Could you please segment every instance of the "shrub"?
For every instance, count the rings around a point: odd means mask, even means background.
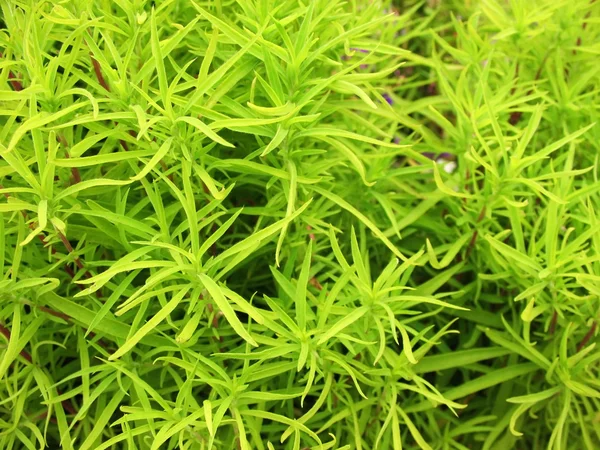
[[[0,84],[0,191],[0,331],[4,338],[0,363],[0,448],[131,449],[425,449],[598,448],[600,441],[597,333],[600,232],[598,224],[598,49],[597,4],[586,0],[519,2],[403,2],[399,11],[388,2],[294,1],[87,2],[72,0],[64,2],[10,2],[2,5]]]

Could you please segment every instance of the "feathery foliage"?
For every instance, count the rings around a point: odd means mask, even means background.
[[[600,4],[589,0],[374,1],[302,0],[14,1],[1,3],[0,66],[0,448],[5,449],[364,449],[594,449],[600,447],[600,397],[598,335],[600,283],[599,158]]]

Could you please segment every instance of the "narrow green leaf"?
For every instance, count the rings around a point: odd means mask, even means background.
[[[235,312],[225,297],[220,287],[210,278],[201,272],[198,276],[201,281],[224,316],[227,321],[238,335],[255,347],[259,346],[248,332],[237,316]]]

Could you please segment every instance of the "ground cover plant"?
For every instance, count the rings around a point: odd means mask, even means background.
[[[313,0],[13,1],[0,4],[0,449],[132,449],[594,449],[600,446],[600,395],[598,331],[600,283],[599,160],[600,3],[588,0],[370,1]]]

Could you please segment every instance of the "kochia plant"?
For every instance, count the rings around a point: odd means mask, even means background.
[[[596,332],[600,238],[597,217],[597,80],[593,26],[595,5],[587,2],[502,2],[494,0],[458,5],[466,22],[449,17],[450,6],[404,5],[399,15],[388,2],[321,0],[96,1],[71,0],[60,2],[13,1],[2,4],[0,79],[0,352],[0,449],[271,449],[532,448],[595,448],[599,440]]]

